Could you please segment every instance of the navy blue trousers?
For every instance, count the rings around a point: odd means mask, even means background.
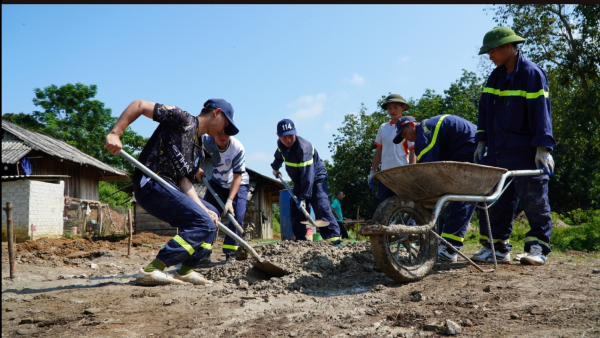
[[[451,244],[458,249],[462,248],[465,236],[470,220],[475,209],[475,205],[462,202],[450,202],[446,210],[447,217],[439,217],[438,224],[438,233]]]
[[[332,241],[340,239],[340,229],[338,224],[330,209],[328,193],[328,186],[326,181],[321,181],[319,182],[314,182],[312,189],[312,197],[306,200],[306,210],[310,215],[311,206],[314,207],[315,218],[330,222],[327,227],[318,228],[323,239],[328,239]],[[298,208],[295,201],[292,197],[290,200],[290,209],[292,228],[296,240],[306,240],[306,225],[299,222],[307,220],[304,214]],[[299,191],[293,190],[294,196],[299,196]],[[295,187],[299,187],[299,184],[295,184]]]
[[[387,188],[384,184],[378,181],[377,192],[378,203],[377,204],[378,206],[390,197],[395,196],[396,196],[396,192],[395,194],[391,189]]]
[[[541,175],[534,177],[516,177],[511,184],[504,192],[496,203],[488,210],[495,250],[505,253],[511,250],[512,246],[508,241],[511,234],[516,207],[520,201],[530,226],[530,231],[526,234],[524,251],[529,252],[532,244],[540,244],[545,255],[552,251],[549,246],[552,229],[551,212],[548,197],[548,175]],[[479,208],[478,213],[480,221],[480,241],[482,245],[491,248],[488,237],[487,222],[484,211]]]
[[[170,189],[151,179],[141,188],[139,179],[134,178],[134,192],[137,203],[149,214],[179,229],[179,233],[160,250],[156,258],[168,267],[181,263],[187,266],[194,267],[201,260],[211,253],[213,240],[216,232],[216,227],[207,212],[188,196],[182,192],[180,188],[172,184],[177,190]],[[212,205],[205,203],[206,207],[213,211],[219,213]]]
[[[243,229],[244,217],[246,211],[248,191],[248,185],[241,185],[239,188],[237,193],[232,202],[232,205],[234,209],[235,219]],[[224,188],[217,183],[209,179],[209,183],[224,204],[229,197],[230,189],[228,188]],[[227,235],[224,240],[223,251],[226,254],[235,252],[238,249],[239,243]],[[219,204],[213,196],[211,192],[207,190],[203,200],[213,205],[217,208],[220,215],[223,211]],[[232,222],[230,221],[228,225],[228,228],[239,236],[241,236]]]

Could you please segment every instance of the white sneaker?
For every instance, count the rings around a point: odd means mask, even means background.
[[[137,285],[148,286],[168,285],[173,284],[184,284],[184,282],[180,280],[174,278],[170,275],[160,270],[155,270],[149,273],[145,272],[143,268],[141,268],[137,275],[135,282]]]
[[[205,278],[201,275],[198,273],[194,271],[193,271],[188,274],[182,276],[181,274],[180,276],[178,272],[175,272],[175,278],[180,281],[190,283],[196,285],[202,285],[213,284],[213,282]]]
[[[440,245],[438,249],[438,262],[443,263],[456,263],[458,254],[457,253],[451,254],[448,252],[448,248],[444,245]]]
[[[476,262],[487,262],[488,258],[491,258],[492,252],[492,250],[486,247],[483,247],[471,257],[472,260]]]
[[[495,251],[496,256],[496,260],[498,264],[511,264],[510,261],[510,251],[506,252],[507,253],[502,253],[498,251]],[[490,254],[486,261],[489,263],[493,263],[493,258],[491,254]],[[491,249],[490,248],[490,253],[491,253]]]
[[[521,264],[539,266],[545,264],[545,263],[547,259],[546,255],[543,254],[541,246],[536,244],[530,247],[530,251],[527,256],[524,257],[520,259]]]

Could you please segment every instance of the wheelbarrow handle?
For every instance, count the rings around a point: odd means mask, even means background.
[[[174,190],[178,190],[168,183],[141,163],[127,153],[122,149],[119,154],[119,155],[124,158],[150,177],[161,184]],[[239,243],[249,252],[260,262],[261,260],[258,254],[249,244],[244,241],[237,235],[232,231],[220,222],[217,222],[218,227],[229,236]]]
[[[224,205],[222,201],[216,193],[209,183],[207,178],[203,175],[202,179],[207,188],[211,193],[215,199],[219,204],[223,210],[225,209]],[[243,233],[243,229],[235,219],[231,213],[232,212],[227,212],[227,216],[232,224],[236,227],[237,231],[241,234]]]
[[[288,185],[283,179],[281,175],[278,175],[277,177],[284,185],[290,194],[291,196],[298,205],[298,201],[299,202],[297,198],[293,193],[291,189]],[[304,207],[300,207],[301,210],[307,219],[311,224],[311,225],[316,227],[316,225],[313,220],[309,213],[308,213]]]

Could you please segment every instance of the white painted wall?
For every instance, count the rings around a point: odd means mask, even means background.
[[[59,237],[63,235],[64,182],[54,183],[26,180],[2,182],[2,207],[6,207],[6,202],[13,201],[13,223],[15,236],[19,242],[29,239],[35,239],[43,237]],[[2,211],[2,238],[6,241],[6,213]],[[31,224],[35,226],[35,230],[33,233]]]

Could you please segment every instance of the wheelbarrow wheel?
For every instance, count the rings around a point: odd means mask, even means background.
[[[426,276],[434,265],[437,253],[438,242],[436,238],[429,234],[393,235],[374,235],[370,236],[371,247],[375,262],[387,276],[398,282],[411,282],[419,280]],[[397,195],[383,202],[377,209],[373,218],[373,224],[394,224],[417,225],[427,224],[431,218],[431,213],[422,206],[411,201],[401,200]]]

